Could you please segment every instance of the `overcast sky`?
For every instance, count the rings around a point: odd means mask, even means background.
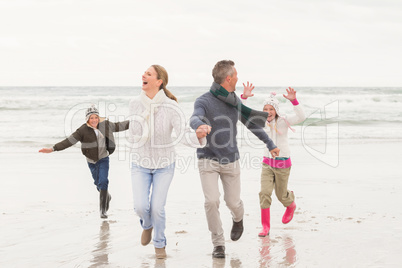
[[[402,86],[402,0],[344,0],[336,1],[314,0],[245,0],[239,1],[201,0],[197,1],[185,0],[145,1],[125,0],[0,0],[0,86],[141,86],[141,74],[152,64],[160,64],[168,70],[171,86],[209,86],[212,81],[211,71],[215,63],[222,59],[232,59],[236,64],[240,86],[242,82],[250,81],[259,86]]]

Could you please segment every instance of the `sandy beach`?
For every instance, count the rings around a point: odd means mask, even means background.
[[[0,0],[0,114],[0,268],[104,267],[109,268],[234,268],[296,267],[301,268],[401,268],[402,236],[402,176],[399,168],[402,158],[402,0],[303,1],[216,1],[42,0]],[[133,208],[128,131],[114,133],[117,150],[110,156],[109,191],[112,196],[107,220],[100,218],[98,193],[79,143],[63,151],[46,154],[37,152],[43,148],[50,148],[68,137],[87,121],[87,109],[95,104],[101,116],[112,122],[131,120],[153,123],[163,96],[149,100],[139,96],[150,89],[155,94],[159,80],[177,98],[180,109],[180,120],[189,126],[197,98],[209,92],[214,80],[243,99],[247,107],[262,111],[266,100],[275,92],[280,106],[275,113],[288,121],[295,113],[295,99],[287,97],[291,87],[297,91],[297,101],[307,118],[287,130],[292,165],[288,188],[294,192],[297,207],[292,221],[285,225],[282,220],[285,209],[273,193],[272,199],[270,236],[258,238],[261,227],[259,193],[263,144],[238,120],[236,139],[240,153],[244,230],[242,237],[236,243],[230,239],[232,217],[224,201],[221,184],[220,210],[226,242],[226,259],[212,259],[213,246],[204,210],[204,197],[199,176],[195,149],[179,144],[175,147],[178,154],[175,174],[168,193],[166,208],[166,260],[156,259],[153,242],[144,247],[140,242],[143,229]],[[211,136],[217,133],[215,123],[227,119],[224,113],[214,114],[206,105],[206,118],[201,118],[208,124],[215,120]],[[145,121],[130,106],[136,98],[153,111]],[[216,63],[222,60],[233,60],[235,70],[217,75]],[[146,71],[154,64],[163,66],[169,74],[156,77]],[[281,123],[271,123],[274,142],[280,147]],[[155,138],[153,130],[136,134]],[[154,124],[157,132],[168,124]],[[220,129],[233,135],[231,119],[229,129]],[[155,144],[165,145],[158,137]],[[175,129],[172,136],[183,134]]]
[[[2,186],[0,190],[0,228],[1,232],[0,251],[0,267],[216,267],[399,267],[399,256],[402,246],[402,210],[398,207],[402,188],[401,176],[396,167],[402,156],[402,142],[380,142],[339,144],[339,163],[337,167],[331,167],[312,156],[301,146],[293,146],[293,164],[289,188],[295,192],[297,207],[294,219],[287,225],[280,223],[285,208],[274,198],[271,210],[271,236],[264,238],[257,237],[260,226],[258,198],[260,169],[252,166],[244,166],[242,170],[242,197],[245,207],[245,232],[237,243],[230,240],[231,217],[222,199],[221,214],[225,230],[226,242],[226,259],[212,259],[212,246],[203,208],[203,197],[192,149],[178,147],[178,153],[193,160],[187,169],[177,169],[169,194],[167,206],[167,260],[155,259],[152,243],[145,247],[140,245],[141,228],[132,208],[131,186],[128,160],[121,160],[119,154],[111,155],[110,190],[113,197],[108,220],[99,219],[98,197],[84,159],[76,147],[68,151],[46,155],[34,151],[27,153],[2,152],[0,156],[2,164]],[[241,147],[243,156],[250,152],[258,157],[257,151]]]

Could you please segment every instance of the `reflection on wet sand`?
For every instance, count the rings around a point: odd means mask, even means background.
[[[260,268],[264,267],[268,267],[271,262],[271,257],[270,253],[271,247],[271,241],[269,236],[268,236],[261,238],[261,246],[259,250],[260,252],[260,259],[259,264],[260,262]]]
[[[230,262],[230,267],[233,268],[239,268],[243,267],[242,264],[242,262],[238,259],[231,259]]]
[[[226,258],[212,258],[213,262],[212,268],[225,268]],[[233,259],[230,259],[230,267],[233,268],[239,268],[243,267],[242,264],[242,262],[238,259],[237,258],[235,259],[231,258]]]
[[[285,263],[289,264],[294,264],[296,261],[296,252],[294,243],[291,237],[287,237],[286,236],[284,245],[286,250],[286,254]]]
[[[165,259],[156,259],[155,262],[155,266],[153,267],[158,268],[164,268],[166,267],[165,263]]]
[[[274,265],[288,266],[292,265],[296,263],[296,254],[295,245],[292,238],[290,236],[278,237],[283,241],[280,241],[280,246],[284,249],[276,250],[274,255],[271,255],[271,251],[275,245],[275,248],[278,241],[273,242],[269,236],[268,236],[261,239],[261,246],[259,250],[260,252],[260,258],[259,262],[260,264],[260,268],[267,267]],[[274,260],[280,258],[277,253],[284,251],[286,255],[282,259],[282,261]]]
[[[215,268],[224,268],[225,266],[226,258],[213,258],[212,256],[212,267]]]
[[[109,252],[108,251],[109,247],[108,246],[110,233],[109,230],[109,222],[107,221],[102,221],[102,223],[100,227],[99,236],[99,240],[96,244],[95,248],[92,252],[93,258],[91,262],[93,264],[89,267],[98,267],[104,265],[108,265],[109,263],[108,256]]]

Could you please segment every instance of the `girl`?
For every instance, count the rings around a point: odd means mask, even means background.
[[[174,174],[175,164],[175,157],[174,144],[178,141],[195,148],[204,147],[207,139],[185,127],[185,120],[176,98],[166,87],[168,80],[168,75],[165,69],[159,65],[151,65],[142,76],[142,90],[139,96],[132,100],[129,105],[129,109],[131,118],[129,132],[129,139],[132,144],[131,157],[132,161],[131,176],[134,205],[134,210],[140,218],[140,223],[143,230],[140,243],[145,246],[149,244],[152,238],[152,231],[154,231],[153,242],[155,249],[156,257],[161,259],[166,258],[166,238],[164,233],[166,225],[165,208],[168,190]],[[172,134],[173,129],[178,137],[173,141]]]
[[[293,192],[288,190],[288,183],[291,167],[290,151],[289,147],[287,134],[289,128],[294,131],[290,126],[300,123],[306,119],[303,111],[296,98],[296,91],[290,87],[287,90],[287,95],[282,95],[293,104],[294,115],[288,116],[281,113],[279,109],[279,102],[275,96],[275,92],[271,93],[270,97],[263,102],[263,111],[267,112],[269,115],[264,129],[269,136],[280,150],[279,157],[272,158],[268,151],[265,149],[263,160],[261,178],[261,190],[259,194],[261,213],[262,230],[259,234],[260,237],[264,237],[269,234],[270,228],[270,208],[272,200],[271,196],[274,189],[278,199],[286,209],[282,219],[283,224],[287,224],[292,220],[296,205],[294,201],[295,197]],[[243,93],[242,98],[253,96],[250,90]]]
[[[109,155],[113,153],[116,146],[114,140],[113,132],[123,131],[128,129],[129,125],[129,120],[126,121],[114,123],[99,117],[98,109],[93,104],[86,112],[86,122],[66,139],[56,144],[51,148],[43,148],[38,152],[45,153],[50,153],[63,150],[75,144],[79,141],[81,142],[81,151],[86,157],[88,165],[98,191],[100,192],[100,218],[108,218],[107,213],[111,196],[108,192],[108,186],[109,182],[108,178],[109,164]]]

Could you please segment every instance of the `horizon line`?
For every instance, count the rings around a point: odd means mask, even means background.
[[[110,87],[133,88],[141,88],[141,86],[125,85],[124,86],[120,85],[28,85],[30,86],[22,85],[8,85],[6,86],[0,85],[0,88],[14,87],[18,88],[41,87],[47,88],[52,87],[60,87],[58,88],[67,87],[98,87],[102,88]],[[380,86],[376,85],[364,86],[334,86],[330,85],[308,86],[305,85],[301,86],[290,86],[291,87],[305,88],[308,87],[315,88],[319,87],[326,88],[361,88],[402,88],[402,85],[398,86]],[[191,85],[170,85],[167,87],[210,87],[210,85],[201,85],[197,86]],[[259,87],[269,87],[267,88],[276,87],[283,87],[288,88],[289,86],[277,85],[272,85],[268,86],[264,85],[266,86],[255,86],[256,88]],[[237,87],[240,88],[240,86]]]

